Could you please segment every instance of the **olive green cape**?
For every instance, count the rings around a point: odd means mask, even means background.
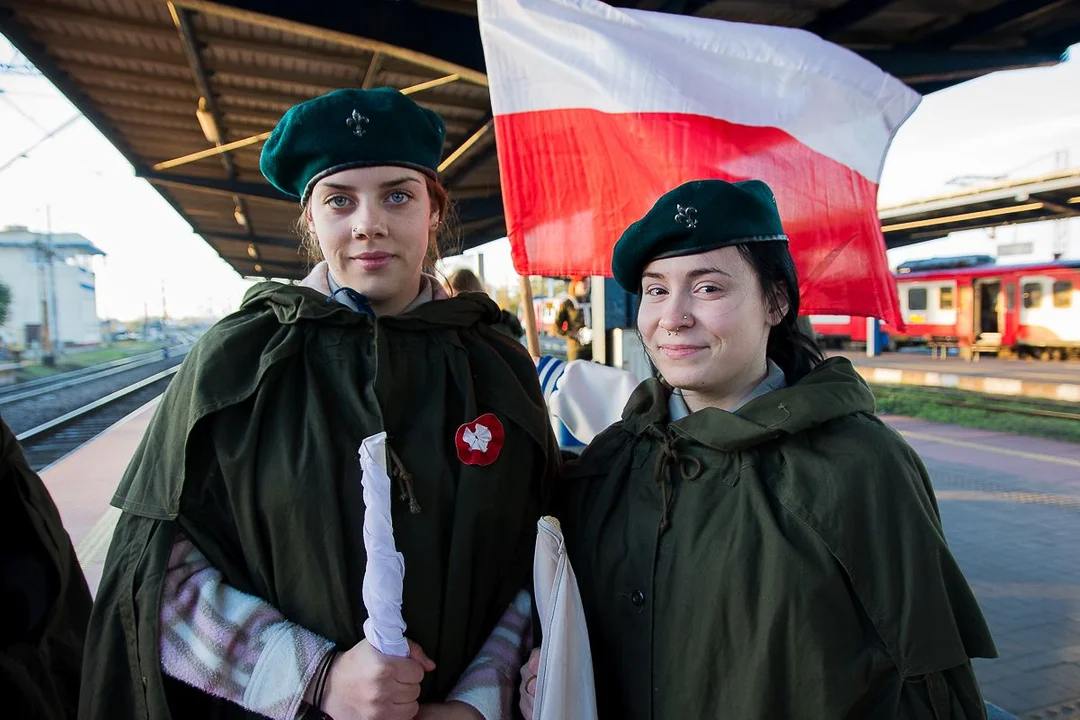
[[[977,718],[985,713],[968,658],[996,656],[995,647],[976,601],[947,546],[930,480],[920,459],[901,437],[873,416],[873,395],[848,361],[833,358],[795,385],[753,400],[734,414],[709,408],[669,424],[668,391],[657,380],[643,383],[628,402],[623,419],[590,444],[567,478],[568,500],[562,513],[571,560],[579,580],[590,631],[602,718],[738,718],[742,720],[830,720],[844,718]]]
[[[557,469],[557,452],[533,364],[520,345],[489,327],[500,319],[497,306],[483,296],[431,301],[404,315],[376,319],[352,311],[313,290],[263,282],[249,291],[240,311],[217,324],[197,344],[169,388],[112,502],[124,511],[110,549],[90,628],[80,718],[169,718],[249,717],[243,710],[181,686],[160,673],[158,614],[166,563],[175,532],[182,529],[233,587],[268,600],[289,619],[347,648],[363,639],[365,612],[361,592],[366,557],[362,533],[364,508],[357,452],[363,438],[387,430],[390,444],[412,477],[419,513],[394,494],[394,535],[405,562],[403,609],[407,632],[439,666],[423,680],[421,701],[437,701],[446,695],[521,587],[529,587],[535,528]],[[506,443],[491,466],[462,464],[453,438],[460,425],[494,412],[505,427]]]

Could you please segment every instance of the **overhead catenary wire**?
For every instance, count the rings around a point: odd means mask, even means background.
[[[84,116],[80,114],[76,114],[63,123],[52,130],[33,144],[11,158],[2,165],[0,165],[0,171],[1,173],[20,159],[25,157],[32,151],[52,138],[60,132]]]

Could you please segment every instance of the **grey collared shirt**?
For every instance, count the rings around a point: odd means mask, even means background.
[[[779,366],[769,358],[767,362],[768,371],[767,375],[751,392],[732,408],[730,412],[735,412],[751,401],[770,392],[787,386],[785,375]],[[671,394],[669,401],[669,411],[670,421],[674,422],[688,416],[691,412],[680,390],[676,389]]]

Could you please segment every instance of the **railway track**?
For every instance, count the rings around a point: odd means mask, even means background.
[[[0,406],[40,396],[132,370],[161,361],[165,358],[161,350],[145,353],[73,371],[8,386],[0,387]],[[168,357],[181,357],[189,351],[191,345],[179,345],[168,349]]]
[[[17,435],[17,440],[21,443],[28,462],[33,469],[39,472],[84,444],[132,412],[162,393],[175,373],[179,370],[179,366],[174,366],[119,390],[97,400]]]

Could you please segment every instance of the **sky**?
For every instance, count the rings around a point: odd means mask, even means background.
[[[52,232],[79,232],[108,254],[96,262],[99,317],[126,320],[142,317],[146,306],[152,315],[159,314],[163,288],[170,317],[220,315],[235,308],[250,282],[239,277],[145,181],[135,178],[131,167],[83,117],[0,172],[0,227],[14,224],[45,232],[48,217]],[[962,176],[1024,178],[1080,164],[1080,45],[1076,45],[1067,61],[1053,67],[995,73],[928,96],[898,133],[887,157],[879,192],[879,206],[899,204],[963,188],[953,180]],[[44,78],[0,74],[0,166],[79,113]],[[989,232],[977,231],[890,252],[891,265],[913,258],[994,251]],[[484,246],[484,268],[488,286],[517,285],[506,239]],[[1046,225],[1014,228],[1011,238],[1047,231]],[[16,53],[0,35],[0,63],[10,62]],[[1069,221],[1074,247],[1080,245],[1080,230],[1077,220]]]

